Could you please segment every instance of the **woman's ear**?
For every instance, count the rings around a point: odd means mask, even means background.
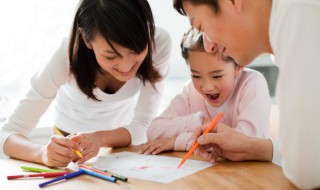
[[[85,36],[82,31],[80,31],[81,35],[82,38],[84,42],[88,49],[93,49],[91,43],[88,42]]]

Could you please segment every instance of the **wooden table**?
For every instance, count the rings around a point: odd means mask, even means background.
[[[231,162],[221,160],[218,164],[193,174],[167,184],[160,183],[132,178],[129,178],[127,182],[118,181],[116,184],[89,176],[84,175],[50,186],[42,188],[46,190],[69,190],[73,189],[82,190],[144,190],[142,189],[151,190],[165,189],[176,190],[189,190],[206,189],[210,190],[217,189],[270,189],[274,190],[279,189],[283,190],[296,189],[285,177],[282,172],[281,168],[273,164],[266,162]],[[37,185],[50,179],[28,179],[12,180],[8,181],[6,177],[8,175],[14,175],[23,173],[20,169],[21,165],[40,167],[46,167],[40,165],[13,159],[0,159],[0,190],[31,190],[40,189]],[[136,151],[140,147],[126,147],[128,148],[108,149],[101,150],[98,156],[103,156],[111,153],[123,151]],[[182,158],[185,154],[185,152],[170,152],[161,154],[163,156],[169,156]],[[190,159],[195,159],[202,160],[199,157],[191,156]]]

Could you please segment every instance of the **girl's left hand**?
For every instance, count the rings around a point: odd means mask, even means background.
[[[149,141],[147,143],[143,144],[138,153],[143,154],[154,154],[152,155],[158,154],[164,151],[169,151],[174,149],[174,145],[175,143],[176,137],[172,137],[170,138],[166,138]]]
[[[73,134],[67,137],[76,142],[77,142],[81,150],[79,150],[83,156],[83,158],[81,158],[78,160],[77,161],[78,164],[84,163],[85,162],[91,158],[97,155],[99,151],[102,146],[102,142],[101,142],[100,138],[98,138],[95,132],[86,132],[82,133],[79,133]]]

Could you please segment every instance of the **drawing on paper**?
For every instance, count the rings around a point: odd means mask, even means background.
[[[86,164],[93,164],[94,167],[104,170],[107,170],[124,176],[159,182],[164,183],[168,183],[199,171],[208,167],[212,166],[212,164],[208,162],[188,159],[182,167],[178,168],[181,158],[176,158],[163,156],[153,155],[147,155],[129,152],[121,152],[102,157],[94,158],[86,162]]]

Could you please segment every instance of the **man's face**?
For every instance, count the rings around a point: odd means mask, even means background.
[[[257,38],[253,24],[247,15],[246,16],[240,8],[231,1],[227,0],[219,1],[220,9],[221,9],[219,13],[215,13],[213,9],[207,5],[194,5],[187,1],[182,1],[184,10],[188,17],[192,26],[204,33],[204,44],[207,52],[212,52],[218,50],[222,52],[226,56],[232,57],[239,65],[244,66],[248,64],[261,53],[256,40]]]

